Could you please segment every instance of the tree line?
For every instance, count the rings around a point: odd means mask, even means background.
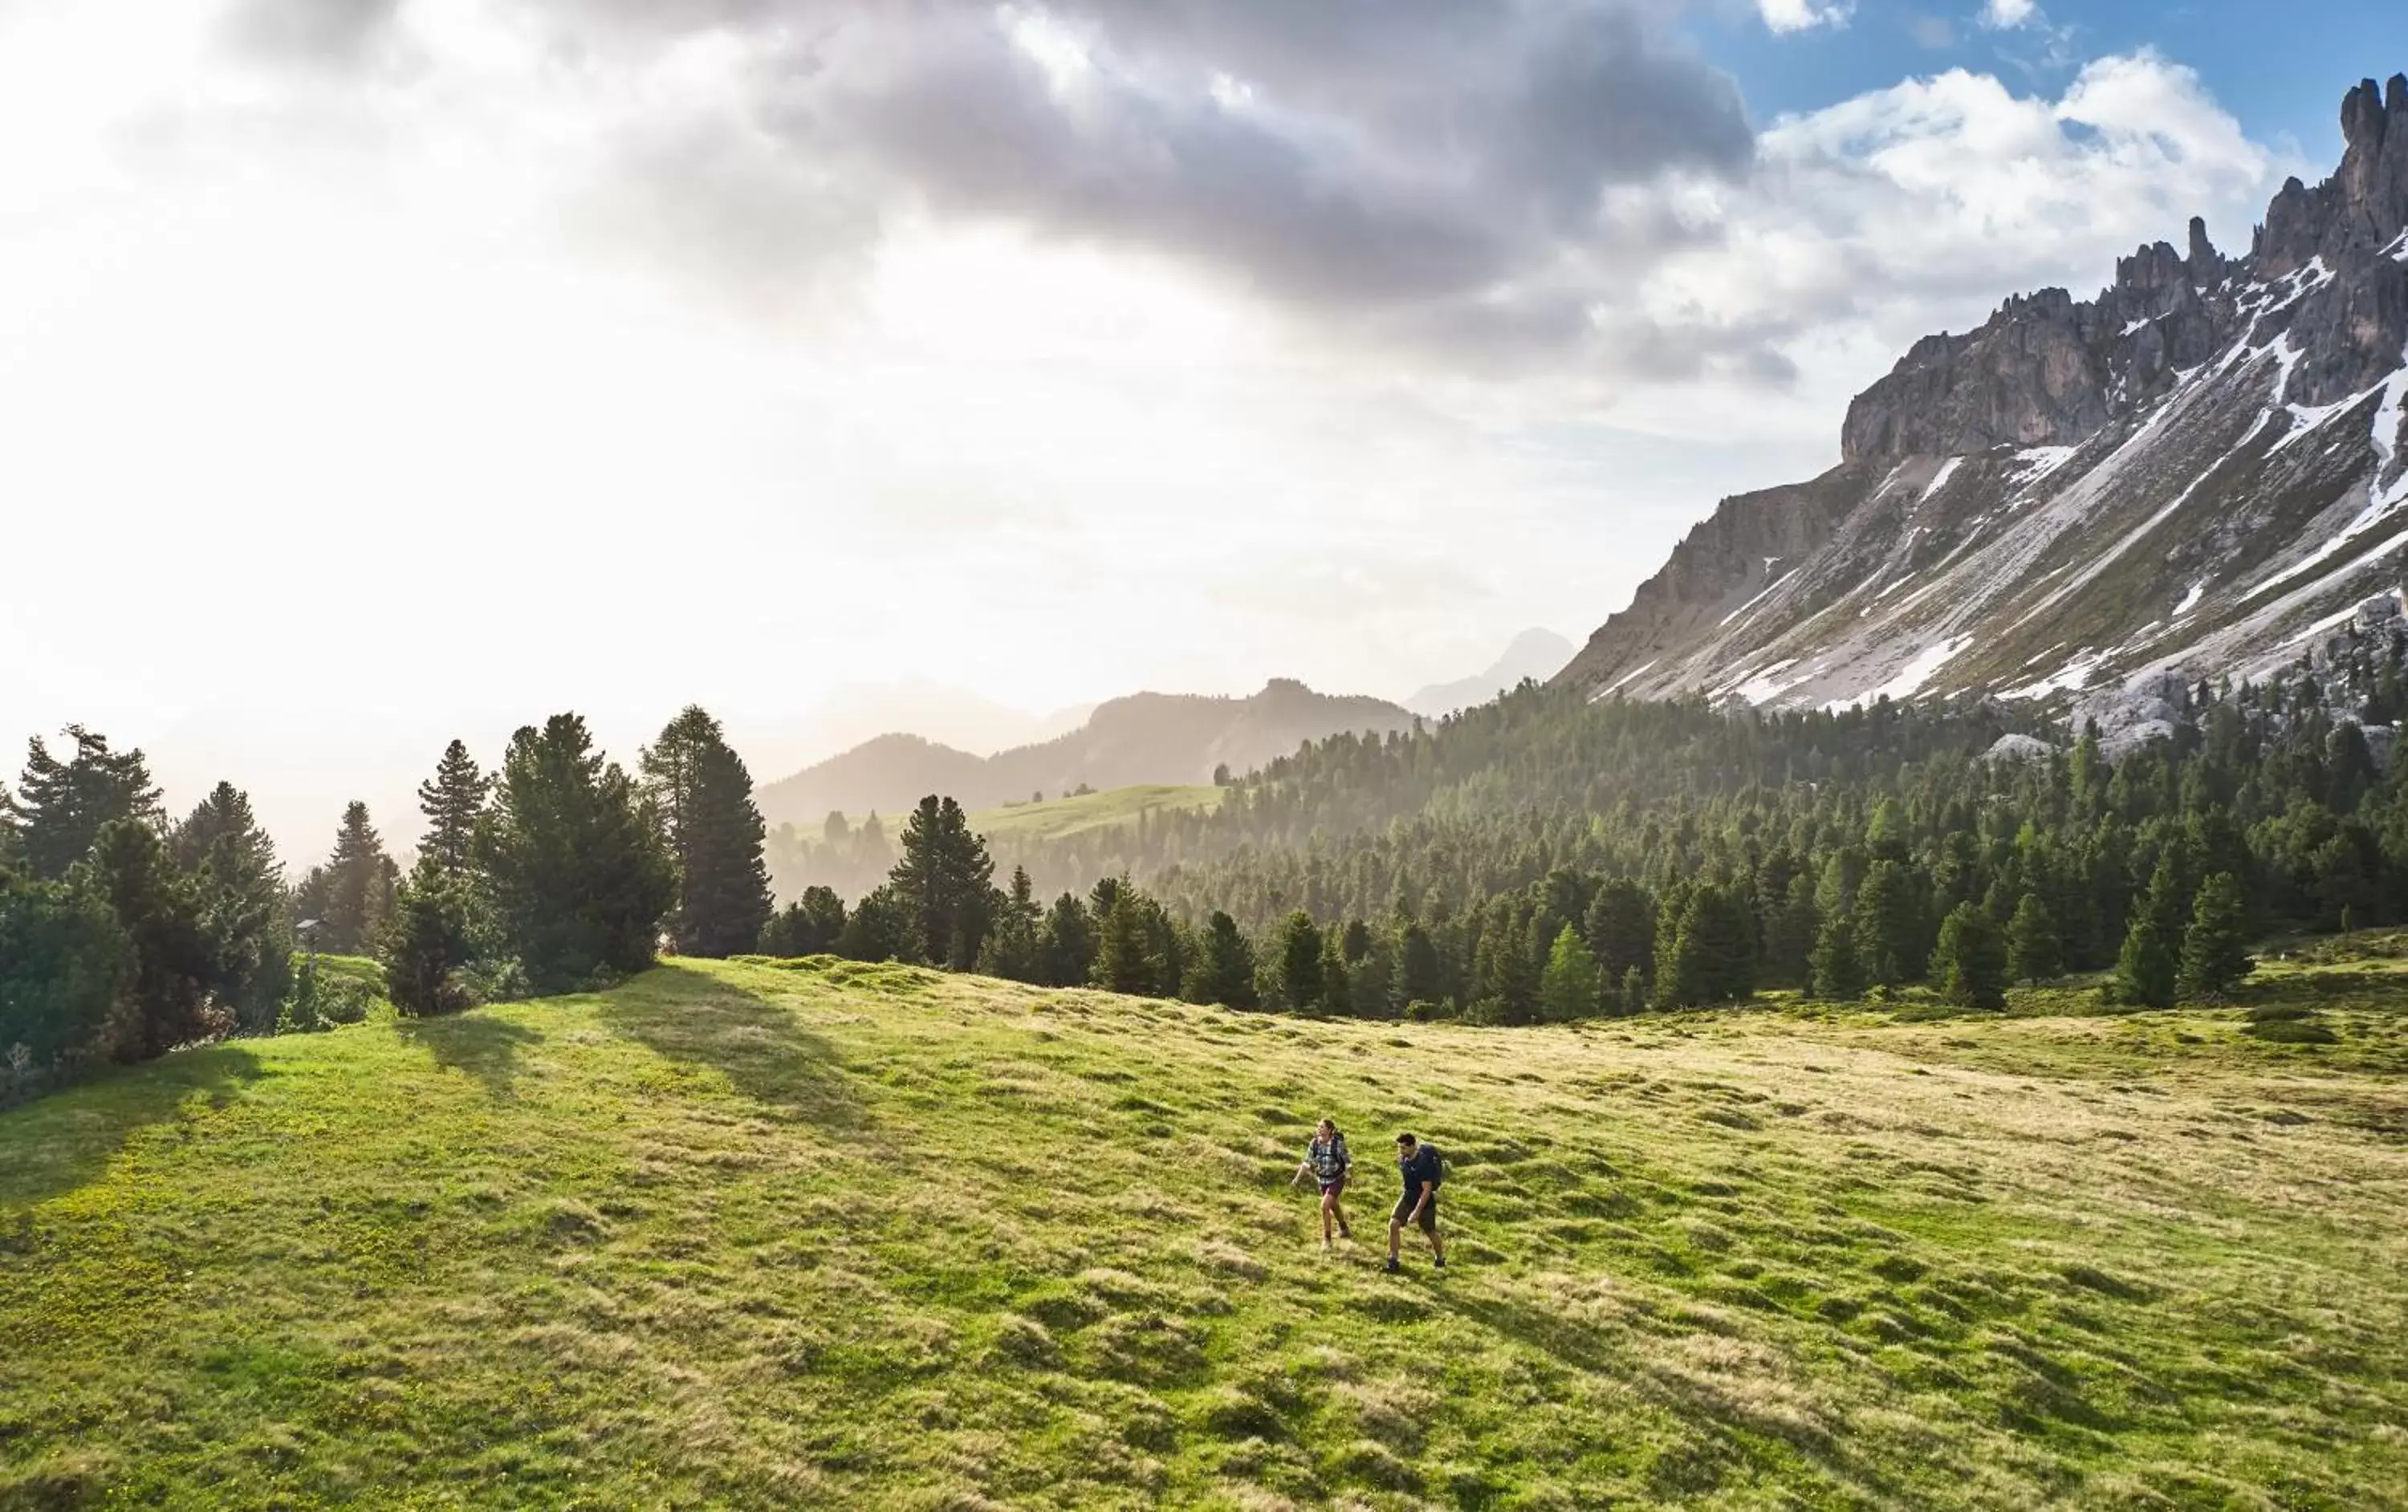
[[[751,777],[708,711],[690,706],[666,727],[632,776],[596,750],[582,718],[566,713],[517,732],[490,776],[455,739],[417,793],[426,831],[406,874],[387,851],[363,803],[346,807],[330,857],[290,886],[244,792],[222,782],[180,821],[166,817],[140,750],[117,751],[103,735],[70,726],[60,752],[36,736],[16,788],[0,792],[0,1092],[28,1087],[92,1063],[136,1061],[216,1035],[317,1027],[319,991],[307,963],[316,951],[380,957],[394,1003],[406,1014],[447,1013],[490,998],[594,986],[650,965],[662,947],[704,956],[752,950],[772,910]]]

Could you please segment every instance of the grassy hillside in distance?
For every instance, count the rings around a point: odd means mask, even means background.
[[[1149,811],[1206,810],[1219,807],[1226,790],[1214,786],[1156,785],[1131,786],[1075,796],[1000,806],[971,815],[972,829],[996,841],[1031,842],[1057,839],[1091,831],[1136,824],[1140,815]]]
[[[2386,959],[2282,963],[2277,993],[2312,997],[2332,1045],[2266,1043],[2239,1010],[1939,1019],[1780,1006],[1515,1031],[1287,1019],[818,960],[786,966],[675,963],[611,992],[193,1050],[0,1117],[0,1506],[151,1505],[1120,1507],[2403,1506],[2408,1497],[2408,1292],[2396,1234],[2408,1186],[2408,977]],[[1447,1151],[1451,1270],[1379,1274],[1387,1135],[1407,1124]],[[1336,1115],[1366,1164],[1351,1245],[1321,1252],[1308,1198],[1284,1188],[1312,1117]]]

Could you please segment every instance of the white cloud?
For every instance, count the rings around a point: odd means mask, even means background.
[[[1982,25],[1994,29],[2011,29],[2022,26],[2032,20],[2039,10],[2034,0],[1986,0],[1979,19]]]
[[[1814,0],[1757,0],[1758,10],[1766,25],[1775,33],[1792,33],[1822,26],[1842,27],[1847,23],[1855,9],[1854,0],[1831,0],[1819,4]]]

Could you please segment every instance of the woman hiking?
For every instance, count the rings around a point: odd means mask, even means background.
[[[1323,1119],[1290,1184],[1294,1188],[1310,1173],[1318,1182],[1321,1197],[1320,1209],[1325,1250],[1333,1247],[1332,1224],[1338,1235],[1351,1237],[1351,1232],[1340,1203],[1352,1163],[1345,1139],[1331,1119]]]

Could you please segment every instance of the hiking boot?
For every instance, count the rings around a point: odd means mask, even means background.
[[[1441,1270],[1445,1268],[1446,1263],[1442,1256],[1436,1256],[1433,1261],[1434,1267]]]
[[[1351,1239],[1351,1228],[1341,1220],[1339,1226],[1339,1234],[1340,1237]]]
[[[1386,1274],[1398,1274],[1402,1270],[1399,1261],[1396,1258],[1392,1257],[1385,1262],[1383,1269]]]

